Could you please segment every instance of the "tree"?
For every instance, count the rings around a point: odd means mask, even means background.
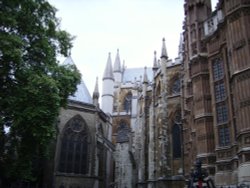
[[[0,3],[0,109],[0,180],[4,178],[10,178],[15,180],[36,181],[40,172],[40,168],[39,163],[40,159],[48,155],[48,147],[52,139],[55,138],[56,132],[55,126],[60,107],[64,107],[67,103],[67,98],[75,92],[77,84],[80,83],[80,73],[74,65],[60,65],[56,59],[57,55],[62,55],[67,56],[72,46],[73,37],[65,31],[59,29],[60,22],[56,16],[56,9],[45,0],[1,0]],[[6,128],[10,129],[6,132]]]

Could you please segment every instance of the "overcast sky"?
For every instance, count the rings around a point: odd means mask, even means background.
[[[71,56],[81,73],[84,81],[88,88],[91,96],[93,92],[96,77],[99,77],[99,86],[101,86],[102,77],[107,60],[109,51],[111,54],[112,63],[114,62],[117,50],[119,49],[121,61],[124,60],[127,67],[151,67],[153,64],[153,52],[157,50],[157,57],[159,58],[161,51],[162,38],[166,38],[166,45],[169,58],[174,59],[177,55],[180,35],[182,31],[182,26],[184,18],[183,4],[184,0],[69,0],[50,0],[48,1],[58,9],[57,17],[61,18],[61,28],[67,31],[77,37],[74,41],[74,46],[71,52]],[[212,7],[214,7],[217,0],[212,0]]]

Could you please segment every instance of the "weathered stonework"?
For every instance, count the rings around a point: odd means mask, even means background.
[[[185,6],[184,41],[185,46],[183,78],[183,100],[182,104],[183,124],[185,174],[188,178],[189,173],[196,159],[200,159],[203,164],[203,168],[207,169],[208,174],[215,180],[215,184],[220,187],[225,186],[236,187],[242,184],[250,185],[250,173],[249,158],[250,154],[249,145],[242,143],[242,138],[246,137],[250,134],[249,117],[250,108],[244,107],[243,103],[250,95],[246,88],[249,88],[250,80],[247,76],[243,76],[249,70],[250,66],[249,46],[246,42],[250,35],[249,29],[249,14],[243,14],[250,10],[250,3],[246,1],[226,0],[228,1],[219,0],[215,11],[211,13],[211,5],[210,1],[190,1],[186,0]],[[243,77],[244,82],[238,81]]]
[[[59,119],[58,128],[58,135],[55,146],[56,150],[54,164],[50,164],[50,169],[54,167],[53,174],[49,173],[48,177],[53,176],[53,180],[47,180],[53,182],[55,187],[81,187],[154,188],[161,188],[165,187],[178,188],[184,187],[197,159],[202,160],[202,167],[214,181],[217,187],[225,186],[236,187],[244,184],[250,186],[250,127],[249,122],[250,102],[250,70],[250,28],[250,4],[248,0],[220,0],[215,11],[211,12],[211,0],[186,0],[184,5],[185,19],[183,27],[184,31],[180,43],[178,57],[171,61],[168,57],[164,38],[162,42],[162,50],[159,60],[154,52],[153,68],[127,68],[121,65],[119,50],[114,61],[114,70],[109,53],[103,79],[102,110],[100,110],[98,102],[99,92],[95,91],[93,97],[94,103],[83,103],[76,100],[70,100],[67,109],[62,109]],[[88,145],[87,154],[81,157],[87,161],[81,174],[70,172],[60,172],[59,168],[62,154],[64,132],[70,128],[69,123],[77,117],[88,127],[88,139],[84,140]]]
[[[181,68],[182,59],[181,56],[172,61],[168,59],[165,45],[165,41],[163,38],[162,53],[161,60],[157,62],[155,53],[155,63],[153,68],[124,68],[117,69],[120,60],[116,58],[114,65],[116,68],[114,83],[116,84],[109,94],[114,96],[113,104],[112,119],[113,126],[112,141],[116,146],[115,157],[115,185],[118,187],[159,187],[169,185],[184,185],[184,178],[175,179],[171,177],[181,176],[183,172],[183,166],[181,140],[181,109],[180,96],[181,92],[180,88]],[[103,104],[106,104],[105,95]],[[104,78],[103,85],[107,82]]]
[[[102,112],[97,110],[94,105],[88,104],[84,104],[79,102],[73,101],[69,101],[67,109],[62,109],[60,115],[58,119],[59,122],[58,127],[58,133],[56,145],[55,161],[54,174],[54,186],[59,188],[64,187],[66,188],[71,187],[86,187],[90,188],[97,187],[95,188],[105,187],[109,186],[113,180],[112,176],[113,172],[112,161],[112,155],[114,148],[111,142],[107,138],[110,127],[109,118]],[[68,171],[69,170],[63,171],[60,167],[63,155],[62,151],[66,146],[62,144],[65,136],[64,132],[68,129],[67,125],[71,120],[77,117],[81,118],[85,123],[87,131],[87,152],[83,155],[87,155],[86,162],[86,173],[77,173],[74,166],[71,167],[72,172]],[[78,145],[73,144],[71,148],[73,153],[73,158],[72,162],[69,156],[69,152],[67,157],[64,162],[66,166],[70,162],[77,166],[82,165],[81,158],[76,157],[79,150],[74,149]],[[79,141],[75,140],[76,144]],[[81,147],[86,147],[84,145]]]

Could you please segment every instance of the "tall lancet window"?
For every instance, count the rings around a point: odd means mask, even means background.
[[[121,143],[124,142],[128,142],[129,140],[129,128],[127,124],[124,120],[121,120],[119,125],[117,129],[117,142]]]
[[[88,171],[88,147],[89,141],[88,132],[88,128],[85,122],[81,116],[80,115],[76,115],[76,116],[69,120],[64,128],[61,143],[60,157],[59,162],[58,171],[61,172],[65,173],[86,174]]]
[[[174,124],[172,128],[172,138],[173,154],[173,158],[181,158],[181,117],[178,112],[178,116],[177,114],[174,121]]]
[[[180,87],[181,83],[179,78],[176,78],[173,83],[172,88],[172,94],[175,95],[180,94]]]
[[[124,101],[124,109],[127,113],[131,111],[132,97],[132,93],[130,92],[125,96]]]

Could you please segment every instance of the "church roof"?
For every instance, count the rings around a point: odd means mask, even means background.
[[[77,89],[75,93],[72,95],[68,97],[68,99],[80,102],[91,104],[93,104],[92,98],[83,80],[81,80],[81,83],[77,85]],[[72,58],[71,57],[70,55],[69,57],[67,57],[65,61],[64,60],[63,65],[73,65],[75,64]]]
[[[144,67],[140,67],[142,68],[127,68],[124,70],[123,77],[123,83],[130,82],[134,82],[136,77],[136,81],[137,80],[143,81],[144,73]],[[152,81],[153,77],[153,72],[151,67],[150,67],[146,69],[148,80],[150,82]]]
[[[82,80],[80,84],[77,85],[77,89],[75,93],[73,95],[69,96],[69,99],[72,100],[85,103],[92,104],[93,104],[92,98],[83,80]]]
[[[75,65],[75,64],[71,56],[69,56],[64,60],[63,65]]]

